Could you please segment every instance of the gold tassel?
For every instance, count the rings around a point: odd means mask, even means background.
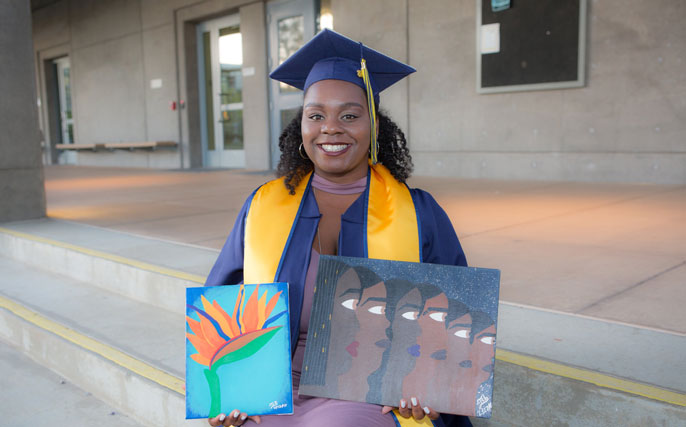
[[[372,164],[376,164],[378,161],[378,145],[377,138],[376,115],[374,97],[370,80],[369,73],[366,67],[366,62],[363,57],[361,60],[361,69],[357,71],[357,75],[363,79],[366,90],[371,127],[371,140],[370,151]]]

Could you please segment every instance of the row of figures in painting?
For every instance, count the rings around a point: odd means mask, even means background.
[[[402,397],[415,396],[439,412],[490,417],[495,347],[497,298],[491,298],[493,286],[482,286],[484,279],[474,280],[473,275],[491,275],[490,285],[498,286],[499,271],[449,266],[426,265],[416,277],[432,277],[432,284],[409,279],[408,274],[395,274],[386,271],[389,261],[372,260],[341,262],[342,257],[322,257],[310,323],[322,327],[310,328],[299,393],[312,395],[396,406]],[[419,264],[399,263],[394,268],[417,268]],[[484,312],[484,299],[492,304]],[[478,287],[487,292],[480,296]],[[442,269],[444,274],[436,274],[436,269]]]

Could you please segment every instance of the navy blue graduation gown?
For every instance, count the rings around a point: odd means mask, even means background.
[[[318,224],[321,216],[310,185],[305,192],[303,204],[279,271],[274,281],[289,283],[291,349],[295,349],[299,334],[299,328],[306,274],[309,265],[312,245],[315,237]],[[449,265],[467,266],[467,260],[448,216],[429,193],[419,189],[410,189],[411,194],[419,222],[421,262]],[[231,232],[206,280],[205,286],[238,284],[243,282],[243,256],[245,221],[255,190],[248,198],[241,209]],[[367,190],[355,201],[341,217],[341,226],[338,245],[338,254],[342,256],[365,257],[365,212],[369,186]],[[471,425],[466,417],[456,417],[443,415],[446,425],[454,426]]]

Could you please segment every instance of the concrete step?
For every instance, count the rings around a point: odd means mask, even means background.
[[[144,425],[166,425],[171,426],[194,425],[185,421],[183,378],[184,366],[183,341],[184,315],[132,300],[114,293],[2,257],[0,261],[0,309],[0,339],[19,349],[40,364],[48,368]]]
[[[84,389],[111,388],[104,399],[147,425],[180,425],[183,421],[183,291],[186,286],[200,284],[217,256],[217,251],[137,236],[61,221],[42,220],[0,225],[0,254],[9,254],[14,260],[5,259],[0,271],[12,272],[15,280],[0,287],[7,300],[5,310],[1,309],[3,336],[58,373],[69,372]],[[621,418],[620,425],[686,425],[686,360],[681,356],[686,353],[686,337],[673,333],[502,302],[499,317],[493,419],[475,421],[475,425],[609,425]],[[87,373],[80,372],[68,358],[54,356],[48,350],[54,347],[83,362]],[[61,327],[74,331],[84,338],[75,339],[53,332]],[[120,363],[107,355],[111,352],[121,354],[126,363]],[[32,322],[33,318],[48,318],[47,324]],[[49,268],[50,273],[40,272],[37,267]],[[99,272],[100,268],[109,269],[106,275]],[[101,387],[112,382],[117,387]],[[17,260],[29,262],[24,267]]]
[[[6,426],[38,425],[43,420],[49,420],[50,427],[68,427],[90,425],[97,425],[103,427],[135,427],[142,426],[113,407],[97,399],[92,394],[77,387],[69,381],[30,359],[26,355],[0,341],[0,369],[3,385],[0,389],[0,413],[2,417],[1,425]]]
[[[475,418],[471,419],[475,427],[490,426],[531,426],[606,427],[611,426],[634,427],[654,426],[677,427],[686,426],[686,409],[682,393],[680,397],[680,404],[671,404],[663,400],[657,400],[654,392],[650,398],[640,395],[635,383],[625,384],[612,377],[608,378],[595,372],[539,360],[533,364],[504,362],[499,353],[496,360],[493,400],[493,416],[490,420]],[[621,383],[635,389],[631,392],[621,391]]]
[[[37,268],[57,273],[125,296],[135,300],[176,312],[185,308],[185,287],[201,285],[219,253],[216,250],[144,237],[71,222],[47,219],[8,223],[0,225],[0,255],[20,261]]]
[[[538,308],[500,301],[497,339],[499,349],[531,356],[589,370],[594,372],[679,392],[686,393],[686,342],[686,335],[673,332],[642,327]]]
[[[39,270],[0,256],[0,271],[4,271],[0,282],[0,293],[5,297],[45,317],[77,331],[97,341],[106,343],[137,359],[153,365],[170,374],[182,378],[184,371],[184,353],[168,351],[184,339],[185,321],[183,313],[175,313],[132,300],[117,294],[79,282],[64,276]]]

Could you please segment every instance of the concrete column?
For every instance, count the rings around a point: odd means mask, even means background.
[[[30,2],[23,0],[2,0],[0,4],[0,58],[4,58],[0,71],[0,147],[0,222],[41,217],[45,216],[45,200],[44,183],[36,102],[37,98],[34,75],[34,60],[33,55]]]
[[[268,87],[267,44],[266,39],[267,33],[264,3],[259,2],[240,7],[240,24],[243,46],[243,97],[244,111],[243,115],[244,143],[246,154],[246,169],[270,169],[270,161]]]

